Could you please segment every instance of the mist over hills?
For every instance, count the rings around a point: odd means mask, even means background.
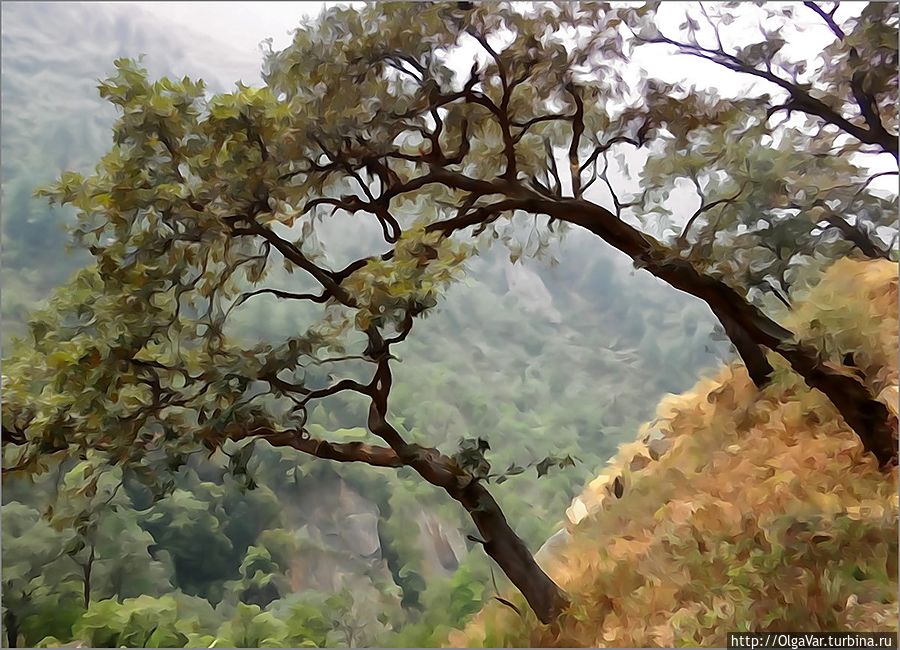
[[[467,278],[449,290],[436,311],[419,324],[400,352],[391,407],[407,434],[451,452],[463,437],[482,436],[496,443],[491,457],[498,467],[529,462],[549,453],[572,454],[582,462],[537,482],[532,472],[493,490],[519,533],[536,550],[563,518],[565,507],[625,438],[631,438],[664,393],[688,389],[703,371],[729,355],[725,346],[710,339],[714,321],[704,306],[643,273],[592,236],[573,231],[553,249],[559,263],[526,259],[513,264],[505,247],[497,243],[470,263]],[[452,609],[455,625],[489,597],[490,574],[480,548],[464,541],[471,525],[431,489],[404,472],[388,477],[368,467],[333,466],[268,449],[254,456],[260,490],[242,495],[211,465],[197,462],[177,477],[179,494],[161,506],[140,505],[143,496],[135,492],[127,509],[150,539],[142,542],[158,573],[151,594],[179,592],[222,604],[265,534],[284,529],[303,540],[305,551],[290,556],[274,587],[254,585],[253,601],[274,606],[309,589],[327,592],[362,582],[388,601],[411,612],[421,603],[439,603],[451,593],[464,604]],[[115,111],[96,94],[97,80],[112,72],[115,57],[144,55],[151,75],[203,78],[211,91],[229,90],[237,79],[257,83],[260,62],[237,57],[214,36],[163,24],[137,8],[99,3],[4,3],[2,7],[2,218],[4,287],[2,303],[4,342],[24,331],[25,315],[92,259],[84,250],[65,254],[68,210],[52,209],[30,193],[68,169],[88,172],[110,145]],[[288,305],[263,296],[244,306],[236,319],[239,336],[275,340],[295,333],[298,321]],[[210,544],[217,567],[204,573],[197,568],[205,553],[192,540],[209,532],[196,523],[207,507],[215,514],[255,511],[258,519]],[[365,419],[360,404],[339,398],[325,402],[311,413],[310,425],[330,433],[359,437]],[[335,253],[369,236],[344,220],[331,228],[328,250]],[[4,489],[4,503],[22,502],[39,511],[51,495]],[[414,510],[416,526],[405,525],[401,513]],[[448,617],[448,607],[439,605],[429,609]],[[225,518],[214,520],[225,531]],[[374,621],[376,612],[360,614]],[[314,576],[307,567],[320,565]]]
[[[145,56],[142,63],[155,75],[202,77],[214,93],[234,86],[235,81],[259,82],[259,61],[247,61],[233,55],[227,45],[217,41],[214,36],[189,32],[180,26],[160,24],[156,18],[138,7],[103,3],[4,2],[2,6],[2,127],[2,223],[3,244],[2,263],[7,272],[2,312],[8,328],[23,317],[25,308],[44,298],[73,271],[89,262],[87,255],[77,250],[70,256],[62,255],[67,239],[63,227],[71,212],[49,208],[45,200],[31,197],[34,187],[46,184],[68,169],[88,172],[111,143],[111,126],[116,116],[114,108],[98,96],[97,82],[112,72],[115,58]]]

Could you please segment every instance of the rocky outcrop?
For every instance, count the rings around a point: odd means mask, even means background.
[[[356,490],[335,474],[330,476],[319,476],[305,483],[289,495],[280,495],[285,507],[283,518],[285,528],[295,530],[302,551],[292,560],[289,572],[290,587],[293,592],[312,590],[331,592],[349,587],[357,598],[379,600],[386,591],[392,591],[395,586],[379,533],[379,523],[384,516],[377,504]],[[409,525],[418,528],[422,560],[423,577],[452,575],[468,551],[465,539],[459,528],[424,510],[403,513],[409,520]]]
[[[422,546],[425,557],[424,568],[427,574],[433,575],[438,574],[448,575],[454,572],[458,567],[467,550],[466,544],[462,534],[458,528],[444,524],[440,520],[430,513],[422,511],[417,518],[421,534]]]
[[[509,293],[513,294],[527,311],[538,314],[546,318],[550,322],[556,324],[562,323],[563,319],[561,314],[553,303],[553,298],[540,276],[533,270],[521,264],[508,264],[504,266],[508,289]]]

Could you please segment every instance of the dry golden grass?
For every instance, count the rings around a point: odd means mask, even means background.
[[[588,514],[570,528],[571,540],[547,568],[570,595],[573,605],[555,626],[543,626],[529,613],[521,620],[514,612],[493,602],[464,629],[449,636],[448,645],[594,647],[723,646],[728,631],[898,630],[898,477],[896,468],[883,473],[828,402],[780,363],[772,386],[757,392],[741,365],[723,369],[717,377],[700,381],[690,392],[663,400],[656,421],[642,429],[638,441],[624,446],[603,474],[588,486],[574,509]],[[792,316],[791,327],[816,340],[836,365],[850,352],[872,388],[896,413],[898,376],[897,266],[890,262],[838,261]],[[623,488],[621,499],[614,496],[612,485],[617,476]]]

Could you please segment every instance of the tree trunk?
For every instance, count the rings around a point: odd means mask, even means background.
[[[725,332],[735,347],[744,362],[751,379],[758,388],[762,388],[769,382],[773,369],[766,356],[764,349],[754,341],[752,337],[732,318],[724,314],[720,314],[713,310],[714,314],[722,325]]]
[[[429,483],[443,489],[466,509],[481,535],[486,553],[494,560],[516,588],[520,591],[539,620],[546,625],[553,622],[570,603],[563,590],[541,569],[523,541],[511,528],[497,503],[482,483],[453,466],[449,459],[437,450],[406,443],[384,416],[385,403],[375,399],[370,407],[368,422],[369,429],[387,442],[408,467],[412,468]]]
[[[673,257],[668,248],[617,218],[605,208],[580,199],[550,200],[532,198],[523,202],[523,209],[544,213],[587,229],[630,257],[653,275],[674,287],[706,302],[725,329],[758,385],[767,383],[771,370],[761,358],[758,347],[766,347],[782,355],[811,388],[818,389],[827,396],[861,440],[866,450],[874,454],[882,467],[897,461],[897,421],[884,404],[875,399],[865,385],[856,377],[833,370],[822,363],[816,350],[795,341],[793,333],[773,321],[723,281],[701,273],[687,260]]]
[[[550,624],[570,605],[567,596],[539,566],[523,541],[513,531],[495,500],[480,482],[472,481],[463,491],[459,499],[470,515],[482,537],[485,551],[497,564],[525,598],[532,610],[543,624]]]
[[[83,572],[83,596],[84,606],[86,610],[89,608],[91,595],[91,581],[92,567],[95,557],[95,549],[92,545],[90,554],[86,563],[82,566]]]
[[[451,187],[481,195],[501,194],[511,198],[495,203],[493,211],[475,210],[429,226],[427,230],[448,232],[482,224],[492,215],[515,210],[547,215],[552,218],[585,228],[630,257],[636,264],[672,286],[706,302],[731,338],[756,382],[765,385],[771,374],[756,347],[765,347],[782,355],[810,386],[824,393],[860,438],[866,450],[874,454],[882,467],[897,460],[897,419],[854,377],[832,370],[822,363],[815,348],[795,343],[793,333],[773,321],[722,280],[699,272],[688,260],[678,257],[671,249],[626,223],[602,206],[582,199],[548,199],[518,183],[501,181],[490,182],[471,178],[443,169],[431,168],[430,177]]]
[[[17,647],[17,643],[19,634],[19,629],[18,622],[14,613],[8,608],[4,616],[4,623],[6,630],[6,634],[8,647],[13,648]]]
[[[898,422],[883,403],[873,398],[869,390],[861,380],[852,374],[841,374],[826,367],[819,363],[813,351],[796,344],[785,343],[776,350],[791,363],[792,368],[804,377],[808,385],[826,394],[844,418],[847,423],[859,436],[865,448],[878,458],[880,466],[884,467],[897,462],[897,428]]]

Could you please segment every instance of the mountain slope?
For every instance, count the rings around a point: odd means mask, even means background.
[[[643,429],[639,440],[623,447],[604,473],[590,484],[570,509],[569,541],[543,555],[543,562],[573,597],[573,606],[556,629],[539,625],[528,613],[524,626],[509,609],[490,604],[467,629],[449,637],[456,647],[517,645],[573,647],[723,646],[727,631],[897,630],[898,524],[897,467],[884,474],[827,402],[780,364],[777,381],[761,393],[755,390],[742,367],[730,366],[683,395],[662,401],[657,420]],[[834,364],[849,352],[890,409],[897,410],[898,282],[894,263],[842,261],[834,264],[795,315],[796,325],[807,337],[818,338]],[[817,331],[837,332],[821,338]]]

